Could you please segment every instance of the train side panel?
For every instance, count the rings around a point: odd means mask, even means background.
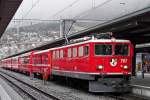
[[[51,63],[52,63],[51,59],[52,57],[51,56],[51,52],[49,51],[40,53],[37,52],[33,53],[33,55],[31,59],[32,61],[31,65],[32,73],[37,73],[42,74],[42,75],[44,79],[48,79],[48,76],[52,75],[51,74],[51,66],[52,68]]]
[[[85,44],[78,45],[67,47],[66,47],[59,49],[52,50],[52,73],[55,75],[65,76],[70,77],[82,79],[89,80],[94,80],[94,77],[89,74],[93,74],[92,73],[89,69],[91,68],[89,67],[92,67],[90,59],[91,58],[90,51],[90,44],[88,43]]]

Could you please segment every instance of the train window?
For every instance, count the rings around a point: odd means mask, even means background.
[[[129,52],[129,49],[127,44],[116,44],[115,49],[115,55],[118,55],[127,56]]]
[[[89,46],[85,46],[84,49],[84,55],[87,56],[89,55]]]
[[[63,55],[63,50],[60,50],[60,58],[64,58],[63,57],[64,53]]]
[[[77,48],[73,48],[73,57],[76,57],[77,55]]]
[[[35,56],[32,58],[33,64],[36,64],[37,61],[37,57]]]
[[[83,46],[80,46],[78,51],[79,57],[83,56]]]
[[[59,57],[59,50],[57,50],[56,53],[56,59],[60,58]]]
[[[71,57],[71,48],[68,48],[68,57]]]
[[[41,63],[46,64],[48,63],[48,56],[49,55],[45,54],[43,56],[43,62]]]
[[[28,64],[29,62],[29,58],[30,57],[27,56],[23,57],[23,62],[24,64]]]
[[[38,57],[37,64],[42,64],[42,56],[40,55],[36,56]]]
[[[53,59],[55,59],[55,51],[53,51]]]
[[[112,55],[112,45],[108,44],[96,44],[95,47],[95,55]]]
[[[67,53],[65,49],[63,51],[63,57],[67,57]]]

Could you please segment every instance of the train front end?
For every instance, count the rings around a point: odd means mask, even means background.
[[[98,40],[92,43],[92,47],[91,49],[93,53],[91,64],[95,66],[90,70],[92,70],[96,73],[95,78],[96,81],[90,81],[89,84],[89,91],[96,92],[126,92],[130,91],[129,83],[131,75],[132,67],[132,66],[133,46],[129,40],[118,40],[113,39],[109,40],[102,40],[98,41]]]

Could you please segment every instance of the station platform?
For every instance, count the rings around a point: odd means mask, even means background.
[[[137,76],[133,76],[131,82],[132,85],[138,85],[148,87],[150,87],[150,73],[144,73],[144,78],[142,78],[142,74],[143,73],[139,72],[135,75]]]
[[[25,100],[15,91],[14,90],[14,89],[7,84],[4,80],[0,78],[0,100]]]
[[[150,99],[150,73],[144,73],[144,78],[142,78],[142,74],[143,73],[140,72],[136,73],[136,76],[133,76],[131,80],[132,92],[134,94],[142,96],[149,97]]]

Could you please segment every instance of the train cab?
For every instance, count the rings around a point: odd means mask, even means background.
[[[97,72],[102,74],[111,76],[112,75],[122,75],[126,74],[127,75],[131,75],[132,60],[133,50],[131,42],[128,40],[110,40],[104,39],[106,40],[97,40],[94,42],[92,42],[91,50],[92,54],[92,65],[96,66],[95,67],[95,69],[91,67],[92,69],[90,70],[95,70]]]

